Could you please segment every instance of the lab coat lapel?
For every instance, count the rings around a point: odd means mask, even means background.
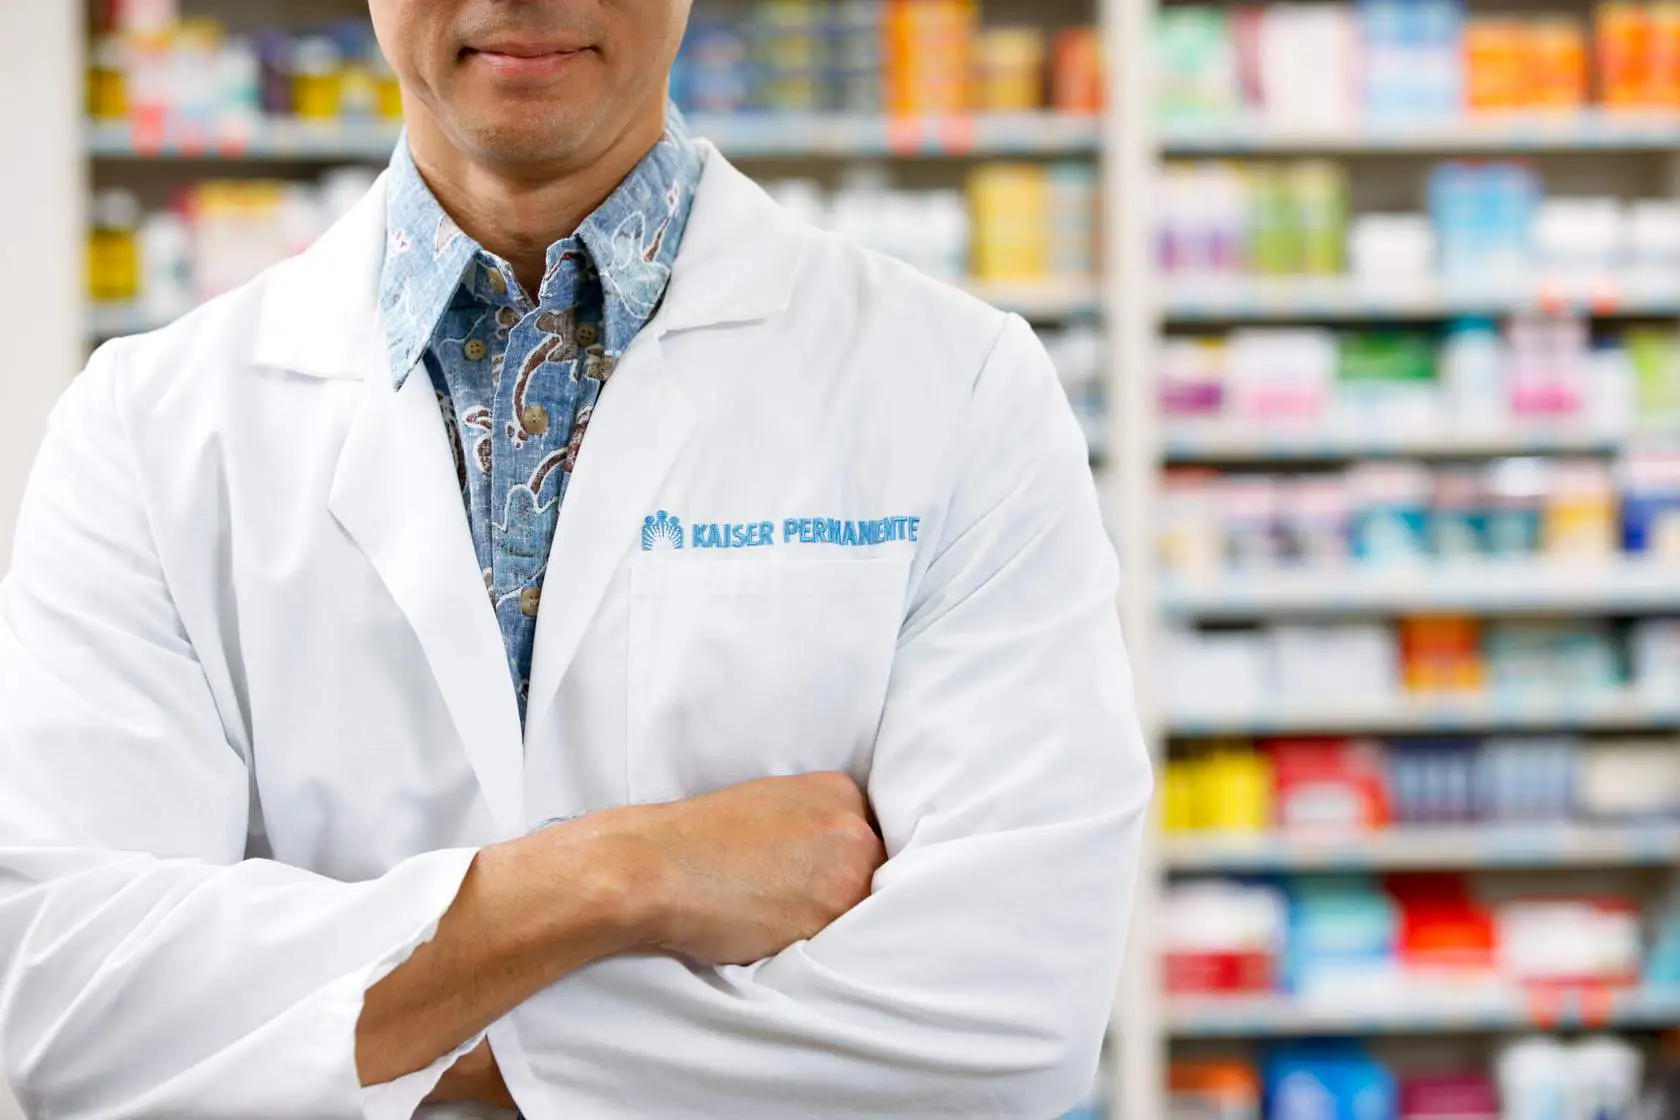
[[[503,644],[471,541],[457,475],[435,393],[423,370],[409,377],[400,390],[394,389],[385,352],[371,333],[366,349],[359,403],[335,471],[329,499],[331,513],[370,560],[417,635],[499,829],[507,837],[524,832],[519,717]]]
[[[687,227],[661,307],[628,348],[597,403],[559,519],[547,569],[535,641],[525,729],[525,744],[544,743],[558,690],[614,578],[632,549],[639,549],[642,520],[656,511],[656,500],[709,393],[706,361],[689,359],[678,368],[668,367],[666,335],[762,321],[786,307],[802,247],[797,225],[764,192],[703,140],[706,160]]]
[[[630,345],[597,402],[560,515],[547,567],[534,647],[525,730],[527,747],[542,740],[558,688],[613,579],[632,547],[639,547],[641,526],[689,435],[696,417],[696,402],[676,381],[665,363],[656,319]]]

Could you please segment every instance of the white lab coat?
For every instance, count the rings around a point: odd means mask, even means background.
[[[553,542],[523,734],[433,389],[424,375],[393,391],[375,293],[385,239],[382,185],[311,250],[161,332],[103,346],[57,408],[23,505],[14,564],[0,594],[0,1034],[5,1074],[33,1115],[76,1118],[409,1117],[449,1062],[368,1091],[358,1087],[351,1042],[363,992],[430,935],[478,847],[604,807],[684,797],[756,777],[838,768],[865,782],[890,854],[869,899],[816,937],[754,966],[713,968],[653,953],[610,958],[561,980],[488,1030],[508,1084],[530,1118],[1052,1116],[1087,1089],[1114,994],[1149,778],[1114,610],[1118,567],[1102,527],[1082,441],[1045,354],[1023,322],[791,218],[711,150],[665,303],[623,357],[596,410]],[[709,550],[710,526],[769,522],[774,544]],[[663,511],[682,521],[685,548],[643,550],[644,520]],[[817,541],[816,522],[917,517],[851,531],[867,543]]]

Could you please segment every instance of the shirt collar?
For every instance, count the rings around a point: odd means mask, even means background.
[[[651,316],[665,292],[705,160],[673,105],[662,137],[613,192],[581,225],[574,236],[550,245],[539,303],[544,302],[566,254],[584,248],[598,272],[604,297],[602,343],[608,356],[617,358]],[[405,133],[391,159],[386,220],[386,248],[380,283],[380,301],[392,374],[399,389],[431,343],[443,315],[464,285],[472,297],[492,306],[519,302],[511,267],[467,236],[441,207],[416,167]]]

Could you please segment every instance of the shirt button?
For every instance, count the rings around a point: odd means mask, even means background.
[[[487,346],[481,339],[469,339],[463,346],[464,357],[469,361],[475,362],[483,360],[487,353]]]
[[[523,614],[529,618],[536,618],[540,609],[541,591],[541,586],[526,587],[520,594],[520,607]]]
[[[547,410],[543,406],[536,404],[528,404],[522,409],[520,417],[522,426],[525,431],[533,435],[542,435],[547,433],[549,426],[549,418]]]
[[[493,292],[499,295],[507,292],[507,284],[502,274],[497,268],[486,268],[486,281]]]
[[[591,324],[582,324],[576,330],[576,341],[579,346],[586,348],[595,344],[598,338],[597,328]]]

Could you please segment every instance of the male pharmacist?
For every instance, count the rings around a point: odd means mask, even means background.
[[[310,251],[160,332],[103,347],[59,405],[31,481],[0,606],[0,1037],[5,1075],[33,1115],[82,1118],[390,1118],[519,1110],[530,1119],[1054,1116],[1089,1086],[1115,986],[1148,779],[1113,608],[1117,579],[1075,422],[1027,325],[791,218],[666,110],[667,75],[686,19],[686,0],[372,0],[377,36],[402,81],[409,132],[373,193]]]

